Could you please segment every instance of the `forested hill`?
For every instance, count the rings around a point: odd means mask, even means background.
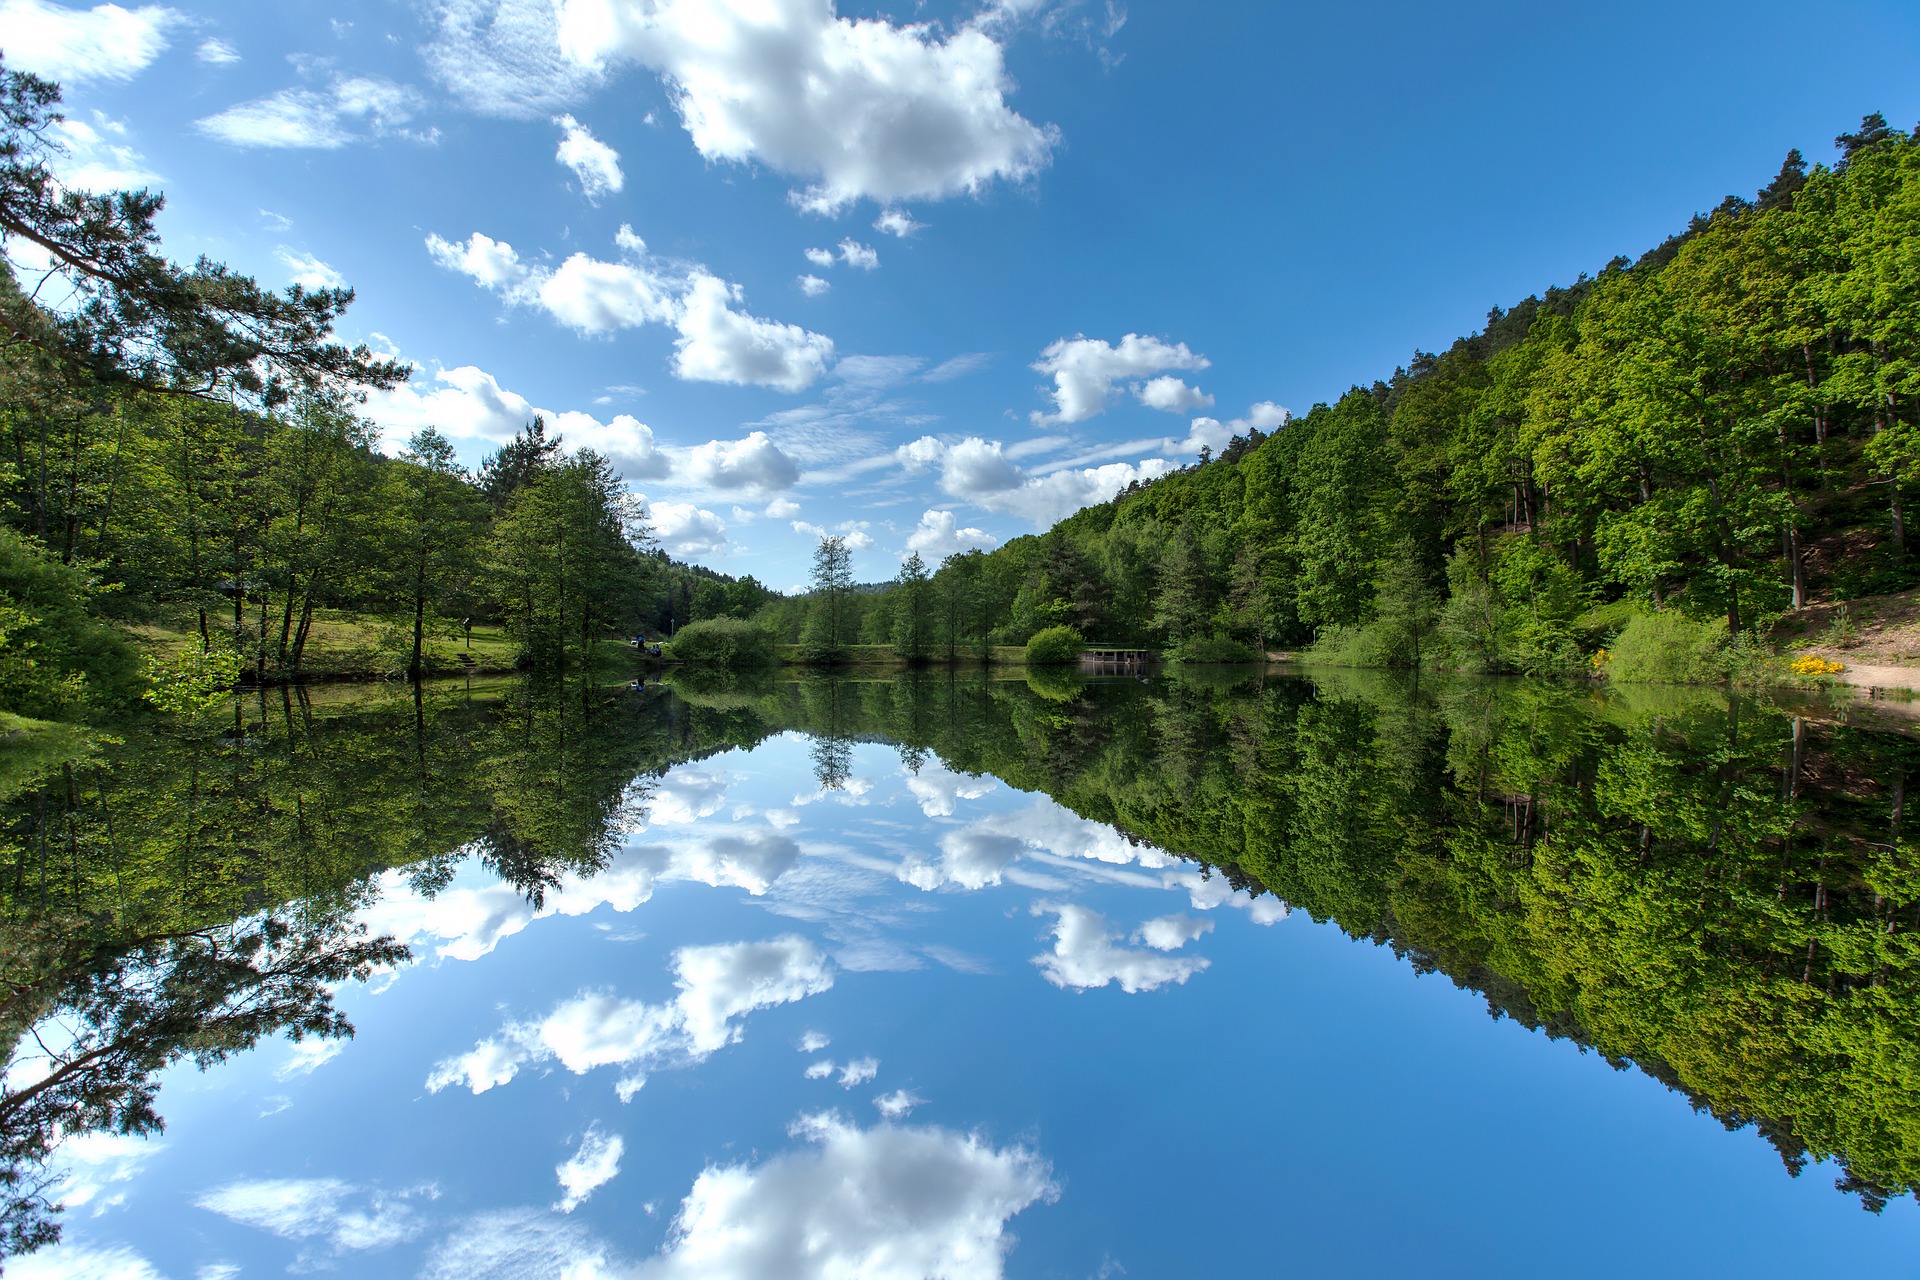
[[[1752,201],[1733,197],[1636,262],[1618,257],[1592,277],[1491,314],[1485,329],[1264,435],[1255,430],[1222,452],[992,552],[950,560],[933,579],[927,607],[1001,643],[1020,643],[1047,625],[1068,624],[1092,640],[1157,643],[1199,657],[1313,642],[1360,665],[1426,665],[1539,673],[1585,666],[1622,631],[1718,654],[1740,651],[1787,611],[1815,600],[1895,590],[1919,581],[1902,507],[1920,455],[1920,143],[1873,115],[1839,141],[1838,163],[1809,169],[1797,150]]]

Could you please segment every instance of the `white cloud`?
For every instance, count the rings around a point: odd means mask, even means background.
[[[0,39],[9,69],[30,72],[68,85],[88,80],[127,80],[148,66],[168,47],[168,29],[187,20],[183,14],[169,8],[149,5],[130,10],[117,4],[103,4],[84,10],[67,8],[40,0],[0,0]]]
[[[430,233],[425,242],[430,256],[440,265],[467,275],[513,305],[532,306],[585,333],[604,333],[654,322],[672,325],[676,330],[675,374],[688,380],[772,386],[789,392],[803,389],[824,374],[833,352],[832,340],[797,326],[761,319],[734,309],[744,299],[740,288],[696,266],[688,270],[670,269],[646,257],[646,243],[625,224],[614,236],[624,260],[612,263],[577,252],[556,269],[525,263],[511,245],[479,233],[456,243]]]
[[[588,447],[609,457],[628,480],[651,479],[667,476],[672,468],[668,457],[657,445],[651,427],[624,413],[604,423],[585,412],[541,409],[517,393],[501,386],[493,375],[472,365],[436,370],[430,379],[421,376],[388,390],[369,393],[363,412],[380,427],[388,449],[397,450],[413,432],[432,426],[451,438],[473,440],[495,445],[508,441],[537,414],[546,418],[550,437],[558,434],[569,448]]]
[[[345,287],[347,282],[344,276],[332,267],[311,254],[298,252],[285,245],[278,247],[275,252],[276,259],[287,269],[290,281],[308,289],[339,288]]]
[[[163,1280],[163,1274],[141,1255],[124,1246],[97,1247],[73,1243],[63,1243],[25,1255],[7,1259],[7,1274],[11,1280]]]
[[[467,1053],[437,1064],[426,1084],[431,1092],[461,1083],[477,1094],[508,1082],[529,1062],[556,1060],[576,1075],[612,1063],[642,1068],[675,1061],[698,1061],[741,1038],[743,1028],[734,1020],[753,1010],[797,1001],[832,987],[831,963],[812,943],[794,934],[765,942],[682,948],[673,956],[678,993],[672,1002],[656,1006],[603,993],[585,993],[563,1003],[538,1022],[511,1025]]]
[[[693,144],[707,159],[760,163],[815,182],[794,199],[810,211],[831,212],[864,197],[885,203],[977,191],[997,178],[1022,180],[1046,165],[1056,136],[1019,116],[1005,102],[1011,86],[1000,45],[978,26],[963,26],[942,38],[934,24],[893,25],[883,19],[851,20],[837,16],[831,0],[661,0],[645,5],[623,0],[558,0],[560,47],[580,64],[597,68],[612,58],[634,60],[662,75]]]
[[[924,766],[916,773],[908,775],[905,783],[927,817],[949,817],[954,814],[958,801],[982,798],[997,789],[993,778],[983,776],[977,777],[952,771],[937,763]]]
[[[976,527],[960,527],[953,512],[946,510],[929,510],[924,512],[918,526],[908,535],[906,548],[936,561],[969,549],[990,549],[998,544],[998,538]]]
[[[1145,921],[1135,933],[1135,940],[1160,951],[1178,950],[1188,942],[1196,940],[1214,929],[1213,921],[1180,914],[1174,914]]]
[[[556,152],[556,160],[572,170],[589,202],[596,204],[604,197],[622,191],[624,179],[616,150],[597,138],[569,113],[555,118],[554,123],[562,129],[563,135]]]
[[[800,1053],[812,1053],[817,1052],[831,1045],[831,1039],[827,1034],[813,1030],[809,1030],[802,1035],[796,1046]]]
[[[1235,437],[1248,434],[1253,429],[1270,432],[1285,425],[1290,419],[1290,412],[1271,400],[1253,404],[1246,416],[1223,423],[1213,417],[1197,417],[1191,422],[1189,433],[1185,440],[1177,443],[1169,440],[1165,453],[1198,453],[1203,447],[1218,452]]]
[[[763,432],[755,431],[737,441],[710,441],[691,450],[687,458],[686,473],[695,482],[721,489],[765,493],[791,487],[799,477],[798,465]]]
[[[895,1121],[903,1118],[919,1105],[923,1105],[926,1100],[911,1092],[903,1089],[876,1097],[873,1101],[875,1106],[886,1120]]]
[[[1035,425],[1071,424],[1091,418],[1104,409],[1116,380],[1142,378],[1169,370],[1199,370],[1209,367],[1209,360],[1190,351],[1184,343],[1170,345],[1157,338],[1128,333],[1116,347],[1103,340],[1080,336],[1051,343],[1031,367],[1054,378],[1055,413],[1034,412],[1029,416]]]
[[[601,79],[600,73],[565,56],[558,46],[556,10],[552,0],[434,0],[429,9],[438,26],[435,37],[421,52],[433,79],[472,110],[488,115],[522,119],[540,118],[582,99]]]
[[[766,386],[795,393],[814,383],[825,371],[835,349],[832,340],[797,326],[757,318],[733,309],[743,296],[739,287],[704,272],[695,272],[681,306],[674,364],[677,375],[687,380]]]
[[[851,1061],[841,1069],[838,1081],[841,1087],[848,1089],[870,1082],[877,1077],[879,1063],[877,1059],[869,1056]]]
[[[144,157],[127,142],[127,126],[95,110],[91,123],[70,117],[52,126],[53,137],[66,151],[53,162],[57,177],[67,186],[99,192],[160,186],[163,179],[148,167]]]
[[[815,247],[809,247],[803,251],[804,257],[813,265],[824,268],[831,268],[836,261],[836,256],[831,249]]]
[[[962,353],[942,362],[922,375],[922,380],[929,382],[944,382],[975,372],[991,363],[992,354],[981,352]]]
[[[915,221],[907,211],[897,206],[891,206],[884,209],[872,224],[875,230],[904,239],[925,228],[925,224]]]
[[[870,246],[862,245],[849,237],[842,240],[838,247],[841,258],[848,266],[864,270],[873,270],[879,266],[879,257],[876,249]]]
[[[195,56],[198,61],[210,65],[225,65],[240,61],[241,56],[236,47],[226,40],[215,37],[208,37],[197,47]]]
[[[941,856],[937,865],[917,856],[903,863],[896,873],[899,879],[920,889],[930,891],[949,885],[975,890],[1000,884],[1008,868],[1027,851],[1026,842],[1019,836],[981,828],[970,828],[962,831],[944,833],[939,843]]]
[[[386,1249],[417,1237],[426,1225],[409,1202],[418,1197],[437,1198],[437,1188],[418,1188],[396,1193],[357,1187],[331,1179],[274,1179],[234,1182],[206,1193],[194,1202],[199,1207],[289,1240],[317,1240],[339,1252]]]
[[[803,1078],[810,1080],[818,1080],[827,1079],[834,1075],[839,1068],[835,1062],[829,1059],[821,1059],[809,1064],[803,1072]]]
[[[1135,480],[1151,479],[1174,469],[1164,458],[1080,468],[1065,467],[1040,475],[1029,474],[1009,460],[1004,444],[972,436],[953,446],[927,436],[897,447],[894,458],[909,472],[920,472],[937,465],[941,468],[940,486],[944,492],[993,511],[1017,515],[1044,529],[1079,508],[1108,499]]]
[[[274,1070],[275,1079],[286,1081],[296,1076],[310,1074],[345,1051],[347,1041],[343,1038],[325,1038],[310,1035],[306,1039],[290,1044],[287,1060]]]
[[[1115,982],[1128,994],[1154,990],[1169,983],[1180,984],[1211,965],[1203,956],[1177,956],[1125,948],[1100,913],[1074,904],[1036,904],[1034,914],[1055,914],[1053,951],[1033,958],[1046,980],[1062,989],[1082,990],[1102,987]]]
[[[817,297],[823,295],[829,291],[831,286],[827,280],[811,274],[805,274],[796,278],[796,284],[807,297]]]
[[[91,1205],[96,1213],[124,1202],[124,1192],[114,1192],[109,1189],[132,1180],[146,1161],[165,1146],[161,1141],[101,1131],[75,1133],[59,1142],[53,1163],[62,1177],[54,1198],[69,1212]]]
[[[1006,1222],[1032,1204],[1058,1196],[1045,1162],[1022,1147],[995,1148],[980,1137],[939,1128],[881,1125],[862,1130],[829,1113],[803,1119],[794,1132],[813,1145],[752,1166],[709,1167],[699,1175],[675,1218],[673,1233],[662,1253],[639,1271],[650,1280],[724,1276],[739,1280],[813,1280],[857,1276],[870,1280],[998,1280],[1014,1241]]]
[[[555,1169],[563,1195],[556,1207],[569,1214],[588,1198],[594,1191],[617,1175],[624,1150],[624,1140],[618,1135],[607,1135],[594,1128],[589,1128],[577,1152]]]
[[[654,531],[665,551],[678,558],[717,554],[725,550],[728,544],[728,527],[716,513],[691,503],[655,502],[648,506]]]
[[[1177,377],[1169,374],[1154,378],[1139,387],[1136,393],[1141,403],[1149,408],[1172,413],[1191,413],[1199,409],[1210,408],[1214,403],[1214,397],[1190,386]]]
[[[238,147],[333,149],[367,138],[402,136],[417,141],[433,141],[437,133],[422,134],[405,128],[425,103],[420,94],[412,88],[379,78],[338,76],[325,90],[287,89],[237,105],[196,122],[197,129],[219,140]]]
[[[799,504],[785,498],[777,498],[767,504],[764,515],[776,519],[790,519],[799,515],[801,511]]]

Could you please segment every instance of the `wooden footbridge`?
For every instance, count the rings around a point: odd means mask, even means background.
[[[1132,673],[1146,671],[1155,658],[1148,648],[1105,644],[1090,643],[1083,649],[1080,661],[1081,668],[1097,674]]]

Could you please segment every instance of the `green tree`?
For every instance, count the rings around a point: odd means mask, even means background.
[[[925,665],[930,654],[936,630],[935,594],[925,562],[915,550],[905,560],[895,580],[893,630],[893,645],[896,653],[913,666]]]

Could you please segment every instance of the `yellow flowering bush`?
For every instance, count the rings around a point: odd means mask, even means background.
[[[1842,663],[1813,654],[1806,654],[1791,663],[1791,670],[1798,675],[1810,676],[1835,674],[1845,669]]]

